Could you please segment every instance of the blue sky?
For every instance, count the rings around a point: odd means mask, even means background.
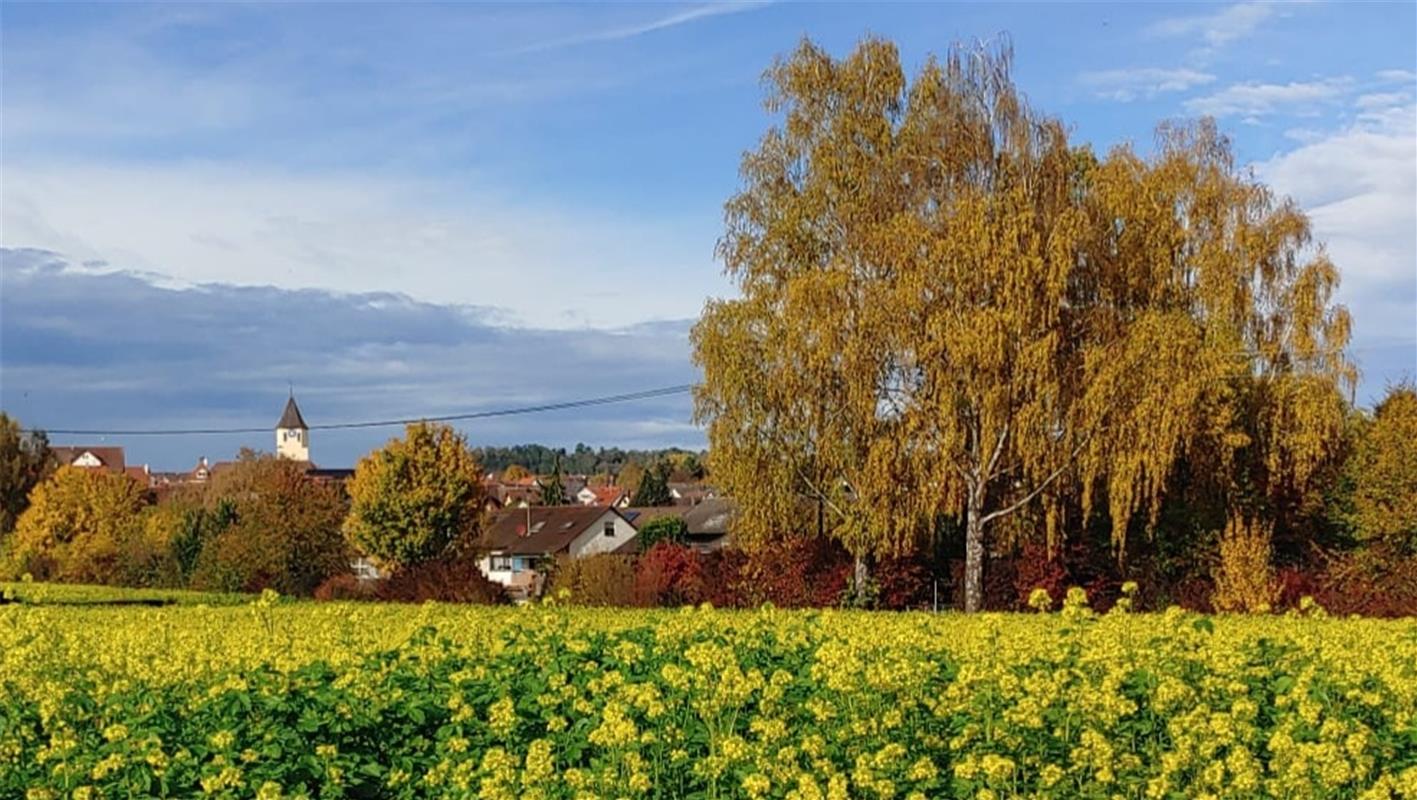
[[[1357,317],[1354,353],[1364,372],[1360,403],[1417,369],[1417,14],[1414,3],[727,5],[100,5],[3,5],[3,144],[0,180],[0,406],[37,426],[93,428],[271,424],[291,380],[311,423],[475,410],[634,390],[693,380],[685,332],[707,297],[731,291],[711,253],[741,156],[771,122],[761,108],[761,71],[805,35],[842,54],[867,33],[893,38],[912,67],[955,41],[1009,35],[1016,51],[1016,79],[1036,105],[1067,120],[1078,140],[1149,148],[1155,123],[1166,118],[1214,114],[1255,172],[1305,207],[1345,275],[1341,297]],[[472,425],[469,437],[483,443],[702,445],[684,399]],[[168,469],[231,453],[241,443],[270,448],[262,436],[121,440],[133,460]],[[316,461],[349,465],[388,431],[317,437]]]

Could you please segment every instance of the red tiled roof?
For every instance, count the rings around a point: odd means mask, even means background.
[[[625,491],[621,488],[616,486],[600,486],[596,487],[586,487],[595,495],[593,505],[602,506],[614,505],[625,495]]]

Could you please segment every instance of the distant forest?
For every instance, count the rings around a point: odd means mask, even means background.
[[[482,447],[473,449],[484,471],[500,472],[516,463],[536,474],[546,474],[552,472],[559,456],[561,472],[568,474],[594,475],[600,473],[618,474],[625,465],[632,463],[645,467],[662,462],[678,465],[705,461],[706,451],[693,451],[680,448],[671,448],[651,450],[625,450],[615,447],[594,449],[580,442],[571,450],[535,444],[516,445],[507,447]]]

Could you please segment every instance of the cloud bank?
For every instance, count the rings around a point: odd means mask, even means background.
[[[111,269],[102,264],[76,265],[54,252],[29,249],[0,249],[0,366],[0,406],[30,426],[108,429],[273,426],[291,383],[311,424],[472,412],[600,396],[693,382],[697,375],[689,360],[688,320],[636,324],[625,328],[554,330],[506,326],[496,308],[424,302],[392,292],[341,293],[213,283],[182,287],[161,286],[148,276]],[[467,423],[468,438],[479,445],[535,441],[554,445],[703,446],[703,433],[690,423],[690,400],[682,395],[646,401]],[[127,446],[131,461],[172,469],[188,467],[201,455],[226,458],[242,445],[271,449],[274,439],[259,435],[129,438],[107,442]],[[347,466],[397,429],[314,432],[314,459],[325,466]]]

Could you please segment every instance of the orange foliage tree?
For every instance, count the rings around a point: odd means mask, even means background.
[[[980,609],[988,538],[1007,534],[1006,517],[1031,508],[1056,543],[1066,513],[1106,512],[1119,553],[1133,516],[1156,517],[1172,467],[1184,453],[1207,454],[1207,469],[1224,470],[1240,448],[1259,455],[1273,486],[1304,481],[1335,446],[1346,410],[1341,389],[1355,377],[1344,353],[1350,325],[1346,312],[1331,302],[1338,270],[1312,241],[1305,214],[1237,167],[1230,145],[1211,122],[1161,128],[1156,154],[1143,158],[1124,145],[1101,157],[1069,140],[1065,123],[1031,109],[1010,78],[1010,50],[957,47],[907,79],[894,44],[870,38],[843,59],[808,41],[767,71],[768,109],[781,120],[742,161],[743,189],[726,203],[727,229],[717,248],[738,295],[709,303],[691,338],[704,378],[696,393],[696,416],[708,425],[713,480],[743,508],[735,535],[748,546],[774,540],[801,518],[804,499],[824,508],[826,532],[858,560],[906,553],[948,516],[964,522],[966,609]]]
[[[33,489],[28,507],[20,517],[6,547],[9,571],[17,574],[28,573],[37,579],[97,583],[115,583],[120,581],[121,557],[127,543],[141,532],[141,513],[144,503],[142,487],[125,475],[64,466]]]

